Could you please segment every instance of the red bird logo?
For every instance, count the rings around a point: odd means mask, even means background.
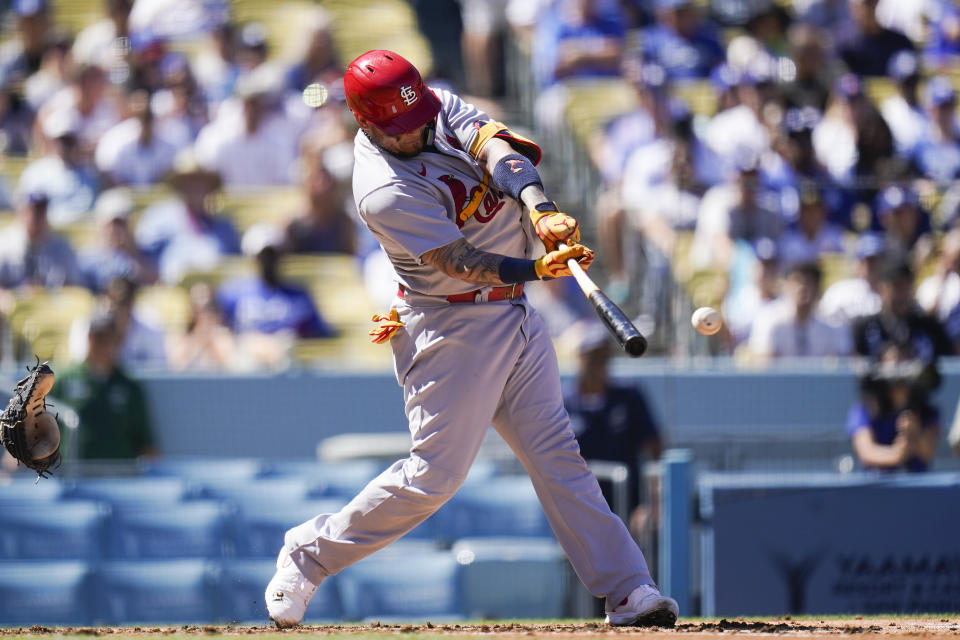
[[[510,160],[506,161],[510,168],[511,172],[516,173],[520,172],[523,168],[524,161],[520,160],[513,159],[515,160]]]
[[[422,176],[426,176],[427,174],[427,172],[424,164],[422,162],[421,164],[421,168],[419,172],[420,175]]]

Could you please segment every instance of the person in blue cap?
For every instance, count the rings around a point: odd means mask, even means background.
[[[724,61],[725,53],[715,33],[708,27],[704,25],[698,8],[692,0],[655,0],[657,22],[644,30],[642,36],[644,59],[659,64],[671,79],[707,78],[712,70]]]
[[[957,101],[956,92],[951,81],[946,76],[935,76],[928,81],[924,90],[925,101],[929,116],[930,124],[926,131],[926,136],[919,142],[914,156],[916,163],[924,175],[931,178],[941,186],[947,186],[960,172],[960,129],[956,114]]]
[[[929,214],[921,207],[917,193],[907,186],[891,185],[882,190],[877,199],[876,209],[879,226],[884,230],[888,254],[919,268],[930,257],[933,247],[932,228]]]
[[[820,314],[830,323],[836,325],[846,325],[858,318],[874,314],[880,311],[881,302],[878,292],[880,268],[883,262],[885,247],[884,237],[878,233],[868,232],[860,235],[855,243],[854,254],[856,260],[853,276],[836,281],[825,290],[819,305]]]
[[[885,76],[890,59],[896,52],[904,50],[913,50],[913,44],[907,36],[900,32],[887,28],[880,24],[876,14],[877,0],[849,0],[851,14],[856,24],[856,28],[849,37],[839,43],[838,50],[841,58],[850,71],[860,76]]]
[[[20,84],[28,77],[39,70],[48,46],[52,24],[49,7],[47,0],[14,0],[13,5],[13,12],[16,17],[16,35],[0,46],[0,85]]]
[[[918,89],[921,75],[921,69],[918,56],[912,51],[905,50],[897,53],[892,57],[888,66],[888,73],[898,91],[880,103],[881,113],[891,130],[898,152],[908,156],[913,154],[929,126],[929,118],[921,103]]]

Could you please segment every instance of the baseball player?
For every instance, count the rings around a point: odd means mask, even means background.
[[[579,243],[578,221],[563,213],[546,197],[536,169],[541,150],[449,91],[427,88],[415,67],[394,52],[377,50],[362,54],[347,67],[344,83],[346,99],[360,128],[355,140],[354,193],[362,219],[390,257],[399,288],[391,313],[380,315],[374,341],[390,341],[412,439],[410,454],[381,473],[338,513],[321,515],[288,531],[265,596],[270,616],[280,628],[297,625],[320,582],[404,535],[441,507],[462,484],[491,423],[511,447],[528,472],[553,531],[583,583],[595,597],[606,597],[606,621],[613,625],[673,625],[678,614],[677,602],[658,593],[642,554],[621,521],[609,510],[596,480],[583,461],[563,403],[555,352],[542,320],[523,294],[524,282],[571,275],[565,262],[573,257],[586,269],[594,253]],[[547,253],[530,260],[541,241]]]

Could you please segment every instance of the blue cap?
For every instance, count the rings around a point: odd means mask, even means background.
[[[876,233],[868,232],[862,234],[857,238],[854,251],[857,259],[865,259],[882,255],[885,249],[885,241],[882,235]]]
[[[952,83],[949,79],[943,76],[937,76],[930,79],[927,83],[925,89],[925,93],[928,104],[934,106],[938,106],[954,102],[956,98],[956,93]]]
[[[915,193],[911,190],[896,185],[892,185],[884,189],[879,195],[877,199],[877,211],[880,216],[884,216],[894,210],[904,206],[913,207],[918,204],[918,199]]]
[[[833,90],[848,99],[860,96],[862,95],[862,90],[859,78],[854,73],[844,73],[835,80]]]
[[[919,77],[920,73],[919,61],[917,56],[913,51],[907,50],[901,50],[892,56],[888,62],[887,71],[888,75],[893,79],[897,81],[902,81],[914,77]]]
[[[13,7],[15,13],[19,16],[29,16],[47,12],[49,8],[47,0],[15,0]]]
[[[25,202],[31,206],[46,205],[49,201],[49,197],[47,193],[39,190],[35,190],[25,194]]]

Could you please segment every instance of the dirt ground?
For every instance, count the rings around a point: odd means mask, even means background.
[[[504,623],[422,624],[302,625],[293,629],[281,631],[266,625],[185,626],[163,627],[41,627],[0,629],[0,636],[37,637],[56,637],[111,636],[118,638],[151,636],[194,637],[261,635],[264,640],[269,636],[311,635],[348,640],[366,640],[385,635],[402,635],[407,640],[437,636],[487,636],[505,640],[529,640],[531,636],[561,640],[590,637],[630,636],[636,638],[666,638],[670,636],[693,636],[696,640],[729,639],[733,636],[790,636],[803,637],[877,635],[934,640],[940,638],[960,639],[960,617],[908,618],[868,618],[858,617],[846,619],[805,619],[776,618],[765,620],[745,619],[689,621],[680,620],[674,628],[611,628],[598,622],[542,623]]]

